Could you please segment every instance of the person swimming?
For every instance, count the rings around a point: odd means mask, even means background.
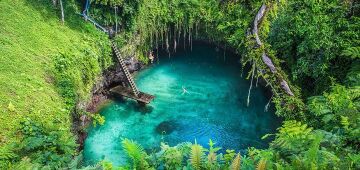
[[[182,95],[188,93],[189,93],[183,85],[182,88],[183,91]]]

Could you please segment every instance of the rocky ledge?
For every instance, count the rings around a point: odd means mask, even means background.
[[[74,124],[73,125],[74,132],[78,138],[77,142],[79,145],[79,150],[82,150],[84,142],[87,136],[86,128],[91,121],[91,118],[85,114],[79,113],[85,111],[92,113],[94,113],[98,111],[100,105],[106,101],[111,97],[109,93],[109,89],[117,85],[122,84],[126,82],[125,76],[121,69],[119,63],[116,63],[115,65],[104,71],[104,72],[101,78],[94,86],[91,93],[91,100],[87,102],[79,102],[77,105],[76,110],[73,115]],[[133,57],[127,59],[125,59],[125,62],[131,74],[141,70],[145,66],[143,64]]]
[[[125,83],[125,76],[121,69],[119,64],[117,63],[112,67],[105,71],[103,75],[101,80],[93,87],[92,94],[92,98],[90,102],[86,104],[85,110],[88,112],[96,112],[97,110],[97,106],[107,99],[108,99],[109,95],[109,89],[112,87]],[[125,60],[126,65],[127,65],[130,72],[131,73],[132,73],[136,72],[140,70],[145,66],[133,57],[132,57]]]

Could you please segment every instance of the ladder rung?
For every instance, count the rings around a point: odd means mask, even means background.
[[[111,41],[111,45],[114,51],[116,56],[119,61],[120,65],[121,66],[124,73],[128,81],[133,93],[137,96],[139,95],[139,92],[135,84],[134,80],[133,80],[129,71],[122,57],[121,56],[119,51],[117,47],[113,41]]]

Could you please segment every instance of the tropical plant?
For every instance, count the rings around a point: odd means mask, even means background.
[[[215,144],[217,143],[213,142],[210,138],[209,140],[209,144],[208,142],[209,147],[208,154],[207,153],[206,168],[209,169],[216,169],[220,168],[219,165],[218,160],[219,155],[216,153],[222,148],[218,147],[215,147]]]
[[[184,156],[181,151],[179,151],[177,147],[169,147],[171,146],[164,144],[166,143],[161,143],[161,149],[163,153],[162,154],[160,158],[164,163],[166,169],[176,169],[180,167],[182,167],[182,161]]]
[[[15,152],[13,147],[9,146],[4,146],[0,147],[0,169],[7,169],[11,164],[11,162],[17,158],[18,158],[18,156]]]
[[[231,166],[231,170],[240,170],[241,166],[241,158],[240,153],[238,153],[232,162]]]
[[[103,5],[108,5],[112,6],[121,5],[124,3],[124,0],[95,0],[95,2]]]
[[[124,139],[123,141],[122,139],[122,146],[125,152],[126,152],[130,162],[131,162],[131,168],[134,169],[148,169],[149,167],[149,165],[146,159],[147,159],[148,155],[146,154],[141,146],[134,141],[128,139]]]
[[[326,92],[321,96],[316,96],[309,98],[308,106],[309,110],[317,119],[317,127],[321,127],[323,129],[342,136],[342,139],[345,145],[351,146],[355,146],[354,150],[355,149],[359,149],[355,143],[359,143],[357,139],[360,137],[360,132],[359,120],[358,115],[360,108],[358,104],[360,102],[359,97],[360,91],[359,86],[352,87],[346,88],[345,86],[337,85],[333,85],[330,92]],[[348,145],[351,143],[356,145]]]
[[[279,132],[275,134],[275,139],[271,144],[272,147],[277,149],[282,153],[287,154],[285,155],[290,156],[294,153],[299,153],[307,149],[302,146],[306,146],[310,144],[313,137],[312,133],[313,129],[308,127],[306,124],[302,124],[301,122],[296,121],[292,120],[294,121],[284,121],[282,127],[278,128]]]
[[[93,114],[89,114],[90,116],[93,120],[93,126],[96,127],[98,123],[101,127],[101,125],[104,125],[105,121],[105,117],[99,114],[100,113],[95,113]]]
[[[344,50],[343,51],[341,55],[352,58],[353,59],[360,58],[360,47],[350,47]]]
[[[5,162],[12,163],[17,162],[17,164],[13,166],[10,164],[4,167],[12,167],[16,169],[22,167],[32,167],[36,169],[35,167],[40,167],[44,166],[50,169],[55,169],[63,167],[66,167],[69,162],[71,162],[72,158],[75,154],[76,145],[72,137],[66,137],[63,131],[57,130],[50,130],[53,128],[47,128],[42,124],[36,122],[29,118],[28,118],[21,122],[21,127],[20,131],[22,136],[23,136],[20,142],[13,142],[13,148],[1,148],[0,153],[1,162]],[[22,158],[21,160],[17,158]]]
[[[195,170],[199,170],[202,169],[204,160],[203,161],[204,157],[204,148],[195,141],[195,145],[194,143],[191,147],[191,152],[189,161],[190,161],[192,166]]]
[[[225,153],[223,158],[225,162],[225,165],[231,165],[233,159],[236,154],[235,151],[236,150],[226,149],[226,153]]]
[[[258,163],[256,167],[256,170],[266,170],[266,160],[262,159],[258,162]]]

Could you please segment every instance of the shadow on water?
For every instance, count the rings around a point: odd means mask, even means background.
[[[221,153],[230,148],[244,153],[248,147],[267,148],[269,140],[261,140],[262,136],[269,133],[274,133],[281,121],[274,114],[274,108],[270,107],[269,112],[264,112],[264,108],[269,99],[264,88],[258,87],[253,89],[250,106],[246,107],[247,92],[249,87],[249,81],[244,79],[241,75],[239,57],[232,54],[227,54],[225,61],[222,50],[216,50],[213,46],[198,44],[193,46],[193,51],[180,51],[169,58],[167,54],[160,54],[159,62],[139,73],[136,78],[137,87],[147,93],[153,94],[157,97],[152,103],[145,107],[141,107],[135,102],[130,100],[116,101],[102,109],[101,112],[107,120],[103,126],[89,129],[89,135],[85,142],[84,155],[88,163],[105,158],[117,165],[123,164],[125,160],[125,154],[120,145],[122,138],[128,138],[136,141],[149,151],[158,150],[161,142],[165,142],[172,146],[182,142],[196,142],[207,147],[210,138],[223,148]]]

